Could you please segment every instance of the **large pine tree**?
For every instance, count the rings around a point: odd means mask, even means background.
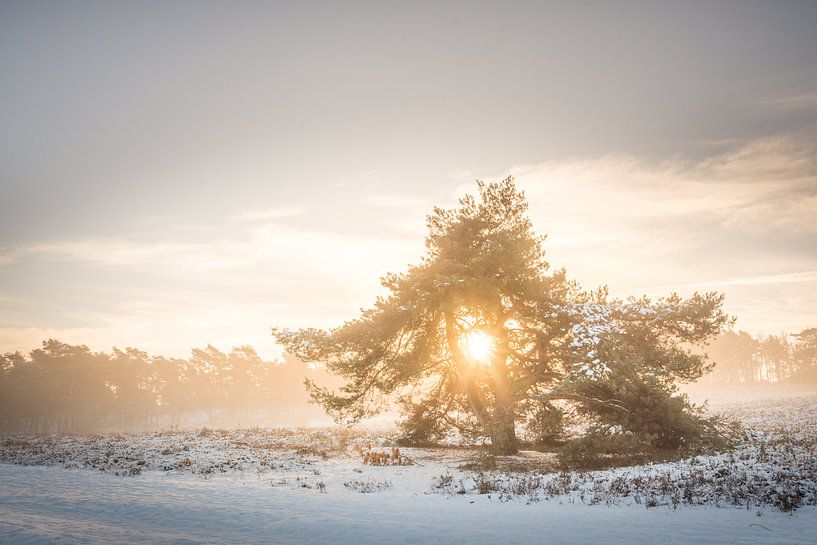
[[[489,437],[495,453],[517,452],[516,424],[524,417],[534,420],[544,412],[554,412],[553,396],[581,403],[588,383],[602,381],[622,365],[609,365],[589,348],[607,338],[609,348],[621,337],[612,325],[600,327],[597,316],[587,316],[587,308],[612,316],[598,294],[586,294],[566,278],[564,270],[550,271],[543,249],[543,239],[532,231],[526,199],[510,178],[498,183],[478,183],[479,195],[463,197],[456,209],[435,208],[428,218],[427,253],[420,263],[401,274],[388,274],[381,280],[388,293],[358,317],[332,330],[304,329],[298,331],[272,330],[278,341],[289,352],[308,362],[320,362],[347,381],[336,393],[307,382],[312,397],[340,421],[355,421],[380,411],[389,399],[398,398],[405,412],[404,427],[406,438],[417,443],[432,440],[452,429]],[[678,298],[661,301],[662,326],[643,338],[646,352],[633,360],[632,366],[661,359],[662,350],[671,350],[672,366],[689,370],[685,376],[703,372],[698,361],[678,348],[678,343],[667,343],[667,338],[698,340],[716,332],[725,319],[717,296],[710,294],[685,303]],[[642,323],[659,315],[651,311],[634,315],[631,323]],[[626,350],[611,350],[617,358],[627,358]],[[602,407],[616,406],[615,401],[598,399]],[[649,301],[641,300],[640,307],[648,308]],[[618,312],[619,321],[627,314]]]

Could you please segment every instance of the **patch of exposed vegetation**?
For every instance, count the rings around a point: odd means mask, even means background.
[[[666,506],[674,508],[684,505],[738,506],[748,508],[772,507],[788,513],[800,507],[817,505],[817,397],[731,407],[726,413],[733,418],[742,420],[747,426],[731,450],[717,454],[701,455],[663,463],[618,468],[604,471],[561,471],[557,473],[501,470],[497,462],[465,466],[471,473],[456,480],[450,476],[438,479],[432,485],[433,490],[453,494],[493,494],[502,500],[523,499],[527,501],[539,501],[557,498],[561,501],[585,503],[591,505],[633,503],[649,507]],[[582,445],[591,460],[600,460],[599,452],[616,452],[620,455],[608,458],[610,464],[654,456],[655,452],[636,451],[628,456],[625,449],[643,447],[643,443],[614,445]]]

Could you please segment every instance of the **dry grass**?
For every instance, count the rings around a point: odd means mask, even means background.
[[[461,467],[468,471],[464,477],[440,476],[431,487],[436,491],[452,494],[474,493],[496,495],[500,500],[523,499],[527,501],[537,501],[557,498],[561,501],[585,503],[590,505],[633,503],[648,507],[667,506],[673,508],[683,505],[740,506],[748,509],[768,507],[790,512],[802,506],[817,505],[817,397],[747,404],[725,408],[727,414],[741,421],[745,427],[743,439],[733,451],[662,463],[588,472],[567,471],[553,472],[553,459],[544,457],[534,463],[522,456],[496,458],[484,455],[476,457]]]

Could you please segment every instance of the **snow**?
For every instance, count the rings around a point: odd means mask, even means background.
[[[604,338],[617,334],[622,332],[623,325],[626,321],[652,319],[658,315],[656,309],[633,301],[613,304],[586,303],[557,308],[568,316],[579,319],[578,323],[574,324],[570,330],[573,338],[570,344],[579,363],[574,369],[575,373],[593,379],[605,377],[611,370],[598,356],[598,348]]]
[[[746,441],[734,452],[660,464],[592,472],[557,472],[550,454],[527,452],[503,459],[504,465],[484,473],[463,468],[477,456],[473,450],[459,448],[401,449],[399,464],[376,466],[362,464],[362,452],[392,452],[389,435],[373,431],[264,429],[125,435],[10,437],[0,443],[0,544],[202,543],[331,543],[335,544],[426,543],[817,543],[817,451],[817,397],[735,405],[722,409],[749,425]],[[781,504],[796,493],[801,505],[793,511],[782,511]],[[526,467],[527,471],[513,470],[514,464]]]
[[[336,478],[327,484],[327,492],[271,486],[265,480],[245,476],[222,476],[207,481],[173,473],[151,473],[135,478],[121,478],[94,472],[42,467],[0,466],[0,544],[94,544],[127,543],[179,544],[205,543],[224,544],[249,543],[349,544],[418,543],[473,544],[520,543],[696,543],[701,545],[728,543],[813,543],[817,530],[817,512],[810,509],[790,517],[782,513],[769,513],[760,518],[746,509],[638,509],[551,502],[499,502],[484,496],[450,496],[422,493],[417,486],[405,488],[416,480],[406,469],[377,468],[395,484],[378,492],[362,494],[341,486]]]

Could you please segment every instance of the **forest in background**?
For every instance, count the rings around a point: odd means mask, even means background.
[[[299,426],[328,421],[322,409],[310,404],[302,382],[307,377],[331,384],[333,379],[323,370],[311,368],[289,357],[273,362],[265,361],[249,346],[236,347],[227,354],[210,345],[201,349],[193,349],[187,359],[152,356],[136,348],[114,349],[111,353],[93,352],[85,345],[72,345],[51,339],[27,355],[17,352],[0,356],[0,433],[45,433],[153,430],[208,426],[228,427],[261,425],[274,426]]]
[[[113,349],[111,353],[94,352],[84,345],[72,345],[51,339],[27,354],[19,352],[0,355],[0,433],[51,433],[156,430],[203,426],[299,426],[328,421],[322,408],[311,404],[303,385],[305,378],[336,387],[340,382],[324,370],[310,367],[287,355],[280,361],[265,361],[249,346],[237,347],[227,354],[210,345],[201,349],[193,349],[187,359],[152,356],[135,348]],[[698,382],[713,386],[733,386],[793,385],[805,388],[817,388],[817,327],[790,336],[776,335],[754,337],[743,331],[728,331],[714,340],[705,351],[715,364],[712,371]]]
[[[754,337],[744,331],[728,331],[714,339],[706,349],[707,356],[716,364],[712,372],[702,378],[701,382],[726,385],[749,384],[747,385],[782,384],[817,385],[817,328],[811,328],[792,335],[774,335]]]

